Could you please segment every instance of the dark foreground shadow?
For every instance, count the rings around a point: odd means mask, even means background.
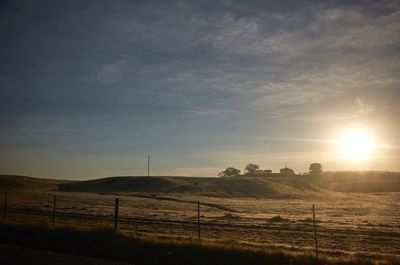
[[[153,265],[160,264],[178,264],[193,265],[216,264],[223,265],[242,264],[309,265],[354,265],[358,264],[365,265],[377,264],[369,260],[348,259],[342,260],[326,259],[322,257],[318,258],[312,255],[254,249],[239,247],[229,247],[219,244],[207,243],[142,240],[127,236],[112,230],[80,231],[69,229],[55,229],[44,227],[26,225],[0,224],[0,244],[4,245],[25,247],[30,249],[43,250],[66,254],[136,264],[136,265],[145,264]],[[398,261],[388,261],[380,264],[400,264]]]

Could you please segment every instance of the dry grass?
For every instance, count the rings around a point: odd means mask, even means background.
[[[262,250],[268,249],[300,253],[312,253],[314,246],[311,205],[316,204],[318,237],[321,254],[325,257],[348,259],[356,257],[373,260],[387,260],[400,257],[400,193],[350,193],[311,191],[304,182],[296,182],[296,189],[305,191],[302,196],[281,198],[217,197],[177,193],[172,194],[160,193],[120,192],[112,194],[106,194],[71,192],[59,192],[54,185],[51,190],[49,180],[41,180],[48,184],[42,191],[37,184],[34,192],[14,189],[9,190],[9,208],[23,210],[40,210],[41,214],[30,215],[12,212],[7,213],[7,222],[20,224],[29,223],[37,225],[51,225],[51,214],[53,195],[57,195],[57,208],[56,227],[61,228],[70,227],[81,230],[89,230],[95,228],[109,228],[113,226],[113,205],[115,196],[120,198],[121,231],[136,238],[158,240],[172,240],[176,242],[191,242],[197,239],[197,205],[188,202],[201,201],[201,234],[204,243],[226,245],[232,248],[239,247]],[[288,179],[277,180],[279,190],[289,189],[285,182],[293,183]],[[142,218],[149,219],[170,221],[172,222],[142,222]],[[333,183],[343,181],[334,175],[329,181]],[[63,216],[62,213],[75,214],[76,216]],[[172,221],[183,221],[187,224],[173,223]],[[364,176],[360,175],[358,181]],[[314,180],[315,184],[320,180]]]
[[[201,233],[204,243],[226,245],[233,247],[239,246],[254,249],[260,249],[283,250],[291,252],[311,253],[314,246],[311,213],[309,209],[304,210],[305,200],[275,200],[227,199],[219,202],[224,203],[230,202],[228,206],[237,210],[233,213],[224,211],[214,207],[202,206],[202,218]],[[374,219],[373,210],[380,207],[367,201],[368,197],[352,198],[341,199],[343,206],[337,205],[335,218],[331,216],[333,205],[327,202],[323,204],[319,201],[317,205],[325,205],[317,207],[318,225],[318,237],[321,254],[326,257],[338,257],[346,259],[354,256],[376,260],[386,260],[399,255],[400,238],[397,227],[392,224],[391,215],[379,216],[387,222],[363,223],[356,227],[358,218],[367,218]],[[69,194],[59,194],[58,211],[81,214],[89,213],[98,215],[104,219],[94,218],[88,215],[76,216],[62,216],[58,213],[56,220],[56,228],[62,228],[70,227],[84,231],[100,228],[109,228],[113,226],[113,195],[107,195],[85,194],[75,193],[72,198]],[[140,217],[168,220],[182,220],[196,221],[196,206],[189,204],[126,196],[119,196],[121,200],[121,207],[120,212],[123,216]],[[188,242],[195,241],[197,237],[197,227],[195,223],[191,224],[135,222],[128,222],[122,218],[120,225],[120,232],[144,239],[171,240],[178,242]],[[40,195],[20,193],[16,195],[9,194],[10,205],[14,208],[20,205],[31,205],[30,208],[42,208],[42,210],[50,210],[52,196],[45,194]],[[23,224],[28,223],[39,225],[51,225],[52,218],[50,213],[44,214],[27,214],[8,212],[6,222]],[[396,206],[398,202],[391,197],[378,196],[381,205],[391,202]],[[179,197],[189,199],[200,199],[213,204],[217,203],[216,199],[193,197]],[[364,207],[369,207],[371,216],[365,215],[357,216],[357,213],[364,211]],[[34,204],[48,197],[48,205],[40,203]],[[393,220],[399,213],[395,211],[386,211],[393,215]],[[353,209],[354,214],[350,214],[346,209]],[[223,224],[218,226],[213,224]]]
[[[324,264],[329,265],[375,265],[380,264],[395,265],[400,264],[397,260],[373,261],[356,258],[318,258],[311,254],[270,250],[265,250],[243,246],[231,246],[215,243],[201,243],[154,239],[140,239],[110,230],[82,231],[71,229],[53,229],[35,226],[2,224],[0,228],[1,243],[11,244],[38,249],[44,249],[64,253],[118,261],[137,264],[224,264],[263,264],[320,265]]]

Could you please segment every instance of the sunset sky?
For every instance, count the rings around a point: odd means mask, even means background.
[[[285,162],[297,172],[304,172],[312,162],[320,162],[326,170],[379,170],[400,171],[400,1],[129,1],[22,1],[0,1],[0,174],[15,174],[55,178],[82,179],[122,175],[145,175],[147,171],[147,155],[152,155],[152,175],[214,176],[223,169],[231,165],[242,170],[247,163],[257,163],[264,169],[280,170]],[[341,135],[355,129],[366,132],[375,146],[369,155],[359,161],[348,160],[340,151]]]

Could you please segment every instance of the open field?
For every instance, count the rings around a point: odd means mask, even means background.
[[[126,265],[125,263],[115,262],[107,260],[106,261],[97,259],[83,257],[72,255],[68,255],[59,253],[55,253],[47,251],[8,245],[0,245],[0,255],[2,260],[2,264],[12,265],[29,264],[54,265],[54,264],[61,265],[79,265],[83,264],[90,265]]]
[[[167,238],[177,240],[197,240],[197,201],[200,201],[201,237],[203,242],[217,242],[227,245],[244,245],[264,249],[283,249],[294,251],[312,252],[314,248],[314,239],[312,217],[312,203],[316,207],[318,239],[320,254],[327,256],[352,256],[367,257],[373,259],[400,258],[400,192],[362,193],[347,193],[335,191],[326,187],[332,184],[325,182],[325,185],[295,180],[269,178],[261,180],[257,179],[255,183],[273,183],[268,186],[274,188],[274,196],[267,192],[263,198],[258,192],[256,197],[226,196],[239,190],[227,190],[219,197],[202,195],[198,192],[165,192],[162,185],[158,184],[158,191],[137,191],[122,190],[115,189],[109,192],[105,190],[86,192],[66,191],[65,183],[71,188],[73,183],[61,182],[50,185],[43,185],[42,191],[37,184],[37,189],[32,191],[20,187],[16,189],[8,189],[8,209],[5,222],[20,223],[52,224],[53,195],[57,197],[55,226],[60,227],[69,226],[87,229],[113,226],[114,198],[120,198],[120,230],[142,238]],[[222,192],[214,187],[213,193]],[[250,182],[251,178],[239,181]],[[166,178],[171,184],[175,180]],[[210,184],[206,183],[197,184],[201,186]],[[176,179],[182,182],[189,180]],[[227,187],[225,182],[220,186]],[[143,185],[147,184],[141,180]]]
[[[193,264],[216,264],[220,265],[241,264],[317,265],[399,265],[399,261],[392,258],[380,261],[356,257],[331,257],[323,256],[317,257],[311,253],[292,251],[277,250],[236,245],[228,245],[212,242],[179,241],[168,239],[161,240],[152,238],[139,239],[120,230],[104,229],[98,229],[87,231],[68,228],[50,228],[41,226],[21,225],[0,224],[0,237],[6,245],[0,245],[0,252],[2,256],[2,261],[12,261],[6,264],[19,264],[26,262],[40,261],[40,265],[52,261],[58,264],[116,264],[114,261],[140,265]]]

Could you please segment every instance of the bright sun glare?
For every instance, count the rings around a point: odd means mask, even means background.
[[[373,142],[369,135],[367,131],[361,130],[354,130],[356,129],[345,132],[342,136],[339,141],[341,152],[346,160],[358,161],[367,159],[370,157],[373,146]]]

